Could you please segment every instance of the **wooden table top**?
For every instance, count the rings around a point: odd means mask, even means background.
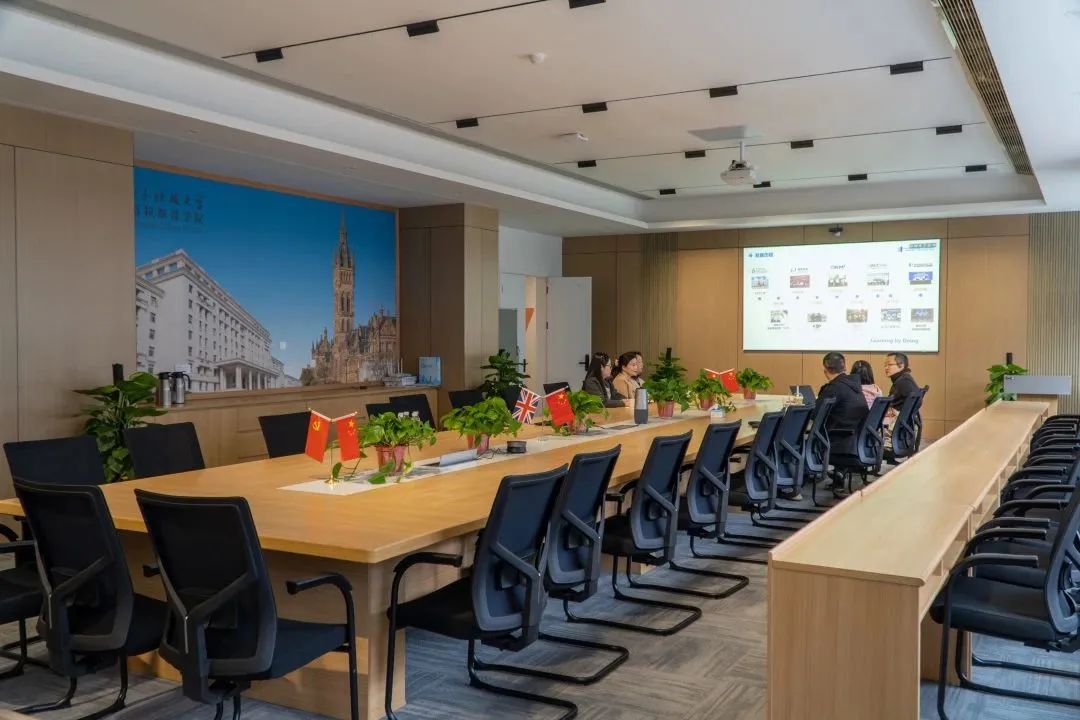
[[[709,423],[708,414],[691,411],[669,422],[646,425],[640,430],[557,447],[442,475],[429,476],[398,485],[345,496],[339,496],[281,490],[283,486],[303,482],[329,470],[329,456],[322,467],[303,455],[236,464],[103,486],[103,490],[118,530],[146,532],[133,492],[137,488],[169,494],[197,496],[244,496],[249,502],[263,549],[363,563],[382,562],[483,528],[500,481],[506,475],[545,471],[569,462],[576,453],[603,450],[620,443],[622,447],[612,486],[637,478],[653,437],[694,431],[687,458],[694,458],[702,431]],[[758,419],[765,411],[781,409],[780,398],[762,398],[729,414],[726,421],[744,420],[739,442],[748,443],[756,433],[746,422]],[[414,455],[418,460],[466,448],[464,441],[454,433],[441,432],[436,445]],[[22,509],[16,499],[0,500],[0,515],[19,515]],[[612,409],[607,423],[632,420],[632,410]],[[534,437],[543,431],[535,427],[523,428],[520,437]],[[360,467],[374,467],[374,458],[367,459]]]
[[[770,564],[776,567],[921,586],[939,571],[940,562],[951,544],[964,535],[967,523],[1002,473],[1006,471],[1022,445],[1046,412],[1047,404],[1032,402],[1005,402],[987,408],[861,492],[853,494],[830,513],[770,551]]]

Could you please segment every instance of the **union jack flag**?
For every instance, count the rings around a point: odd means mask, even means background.
[[[520,394],[513,411],[513,417],[520,422],[524,424],[530,423],[535,415],[539,407],[540,396],[526,388],[521,388]]]

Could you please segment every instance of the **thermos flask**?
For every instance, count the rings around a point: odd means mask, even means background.
[[[635,393],[634,416],[634,420],[636,424],[647,424],[649,411],[648,409],[649,403],[648,391],[644,388],[638,388]]]
[[[163,372],[157,374],[158,380],[158,384],[156,390],[156,405],[160,408],[169,408],[171,405],[171,372]]]
[[[170,375],[172,379],[171,398],[173,405],[184,405],[186,401],[186,393],[190,388],[190,377],[187,373],[181,372],[174,372]]]

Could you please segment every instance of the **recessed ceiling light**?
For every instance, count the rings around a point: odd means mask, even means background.
[[[574,9],[588,6],[592,5],[601,4],[606,2],[606,0],[569,0],[569,8]]]
[[[890,74],[894,75],[921,72],[924,70],[923,61],[919,61],[907,62],[890,65]]]
[[[814,147],[814,140],[810,139],[806,140],[791,141],[790,145],[791,149],[805,149]]]
[[[255,56],[257,63],[263,63],[283,59],[283,52],[282,48],[270,48],[256,51]]]
[[[465,118],[457,120],[455,122],[458,129],[477,127],[479,124],[479,119],[474,117],[472,118]]]
[[[409,37],[413,37],[430,34],[438,33],[440,30],[437,20],[429,20],[406,25],[407,33]]]
[[[731,86],[714,87],[709,89],[710,98],[726,97],[738,95],[738,89],[737,85],[729,85]]]
[[[591,168],[596,167],[597,163],[596,160],[586,160],[582,161],[577,161],[577,168]]]
[[[958,134],[963,132],[963,125],[952,125],[948,126],[941,126],[936,128],[936,135]]]
[[[547,54],[543,52],[535,52],[531,53],[527,56],[532,64],[540,64],[544,62],[547,58]]]
[[[848,174],[848,182],[863,181],[868,180],[868,175],[865,173],[858,174]]]
[[[683,156],[687,159],[693,159],[702,158],[706,157],[706,150],[694,150],[692,151],[685,151]]]
[[[753,188],[758,189],[771,188],[771,181],[763,181],[753,185]]]
[[[658,189],[658,194],[664,196],[669,195],[675,195],[677,191],[673,188]]]
[[[581,105],[582,112],[587,114],[589,113],[604,112],[608,111],[607,102],[594,102],[592,103],[586,103]]]
[[[977,164],[975,165],[969,165],[965,166],[965,172],[969,173],[978,172],[986,172],[988,168],[986,164]]]

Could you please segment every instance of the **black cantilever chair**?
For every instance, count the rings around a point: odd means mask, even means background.
[[[622,446],[605,451],[579,454],[574,457],[555,503],[547,536],[548,560],[544,581],[548,596],[562,601],[565,614],[570,618],[569,602],[584,602],[596,593],[601,573],[601,531],[606,491]],[[495,670],[584,685],[591,684],[605,677],[629,657],[629,650],[623,647],[551,635],[541,631],[538,639],[557,643],[615,653],[616,658],[589,676],[575,676],[514,666],[476,661],[475,668],[482,670]]]
[[[462,556],[422,551],[408,556],[396,565],[389,610],[388,668],[395,668],[397,629],[414,627],[467,642],[467,668],[471,685],[497,694],[536,702],[565,709],[559,720],[576,717],[578,706],[568,701],[490,684],[476,674],[476,641],[504,650],[519,650],[538,640],[540,622],[546,599],[542,573],[547,565],[548,546],[545,542],[556,498],[568,468],[564,466],[547,472],[504,477],[497,492],[488,521],[478,541],[470,574],[431,593],[403,603],[399,599],[401,582],[408,570],[417,564],[437,564],[461,567]],[[385,709],[387,720],[397,720],[392,705],[394,673],[389,671],[386,678]]]
[[[785,408],[774,441],[776,466],[775,481],[777,488],[798,491],[806,481],[806,437],[814,408],[806,405],[792,405]],[[822,509],[798,508],[777,503],[776,510],[788,513],[821,514]],[[783,518],[791,522],[808,522],[804,519]]]
[[[333,651],[347,652],[349,662],[351,718],[359,719],[354,608],[349,581],[337,572],[285,583],[290,595],[328,584],[339,588],[343,597],[343,623],[337,624],[298,621],[279,617],[256,529],[247,501],[241,497],[202,498],[165,495],[136,489],[135,493],[158,562],[152,572],[161,574],[168,605],[167,619],[160,645],[160,656],[182,673],[182,694],[198,702],[216,705],[216,720],[221,719],[225,700],[232,699],[234,720],[241,716],[241,694],[254,681],[279,678]]]
[[[951,571],[945,585],[931,607],[931,617],[943,626],[937,704],[939,716],[947,720],[945,707],[950,631],[956,629],[956,670],[960,687],[1003,696],[1045,701],[1080,707],[1080,700],[1012,690],[974,682],[964,672],[963,664],[965,635],[969,632],[1021,642],[1029,646],[1051,651],[1072,653],[1080,649],[1080,614],[1072,580],[1080,568],[1080,559],[1076,551],[1077,534],[1080,529],[1080,492],[1073,492],[1071,499],[1060,515],[1061,523],[1048,552],[1041,561],[1035,546],[1021,554],[1006,554],[980,551],[980,546],[987,541],[999,542],[1010,535],[1020,549],[1037,530],[1001,527],[977,534],[968,544],[962,557]],[[1039,571],[1042,580],[1039,587],[1031,587],[985,576],[987,570],[1008,571],[1021,569]],[[1068,677],[1080,680],[1080,675],[1071,672]]]
[[[308,410],[299,412],[260,416],[258,419],[269,457],[274,458],[304,453],[311,414]]]
[[[421,421],[427,423],[434,428],[438,427],[432,412],[426,395],[422,393],[413,394],[391,397],[390,402],[391,411],[397,413],[416,413]]]
[[[868,483],[868,475],[877,472],[884,460],[884,439],[883,424],[891,399],[888,395],[874,399],[867,414],[860,423],[855,432],[855,454],[831,454],[831,461],[834,468],[840,471],[850,492],[851,476],[856,473],[860,474],[864,484]]]
[[[0,671],[0,680],[20,676],[29,660],[28,647],[30,641],[27,636],[26,621],[39,615],[44,601],[36,565],[29,562],[16,562],[14,566],[0,571],[0,625],[18,622],[19,640],[10,646],[5,646],[1,656],[14,660],[14,665]],[[7,541],[0,543],[0,556],[21,552],[33,554],[35,544],[31,541],[19,541],[16,533],[5,525],[0,524],[0,539]],[[18,648],[18,653],[8,653],[13,648]]]
[[[87,435],[51,439],[10,442],[4,444],[4,449],[12,476],[33,482],[57,482],[67,485],[103,485],[105,480],[102,464],[95,437]]]
[[[810,419],[810,426],[805,436],[804,443],[805,475],[811,486],[811,499],[815,507],[824,508],[830,507],[830,504],[819,502],[817,497],[818,483],[826,477],[830,466],[831,444],[826,427],[828,419],[835,405],[836,400],[832,396],[824,399],[819,399],[814,406]]]
[[[774,411],[763,414],[743,469],[733,473],[733,483],[743,485],[733,499],[748,510],[753,525],[765,529],[789,532],[799,529],[788,525],[776,524],[772,521],[791,521],[791,518],[775,517],[766,514],[776,511],[777,486],[775,478],[777,470],[776,451],[776,440],[784,412]],[[771,547],[781,541],[776,538],[728,533],[727,537],[755,542],[751,547]],[[731,544],[743,545],[739,543],[727,541]]]
[[[626,558],[625,573],[630,586],[681,592],[686,589],[640,583],[633,579],[631,563],[636,562],[657,566],[670,564],[675,554],[677,540],[680,473],[692,433],[674,436],[654,437],[639,479],[625,486],[618,493],[609,493],[608,498],[618,502],[618,513],[604,521],[601,551],[613,557],[611,583],[615,599],[646,606],[682,611],[688,616],[668,627],[658,628],[598,618],[569,615],[569,621],[602,625],[657,635],[671,635],[687,627],[702,616],[698,607],[630,596],[624,593],[618,585],[619,561]],[[629,511],[623,515],[622,504],[629,489],[633,490]]]
[[[449,400],[452,408],[456,409],[458,408],[471,406],[482,402],[484,398],[482,391],[475,389],[466,389],[464,390],[449,391]],[[512,405],[507,406],[512,408]]]
[[[906,396],[892,428],[892,448],[886,448],[884,454],[887,461],[894,464],[912,456],[918,451],[921,438],[921,415],[920,411],[925,391],[924,389],[919,389]]]
[[[134,475],[137,479],[204,469],[205,465],[195,426],[190,422],[170,424],[148,424],[144,426],[125,429],[124,434],[125,443],[131,458]]]
[[[165,614],[164,603],[134,593],[123,550],[101,490],[97,486],[31,482],[16,478],[13,485],[36,541],[39,574],[44,593],[44,603],[38,629],[46,642],[51,670],[69,679],[69,689],[59,701],[22,708],[18,712],[35,713],[69,707],[80,677],[118,664],[121,688],[112,705],[87,715],[82,720],[98,719],[124,708],[128,684],[127,658],[156,650],[161,640]]]

